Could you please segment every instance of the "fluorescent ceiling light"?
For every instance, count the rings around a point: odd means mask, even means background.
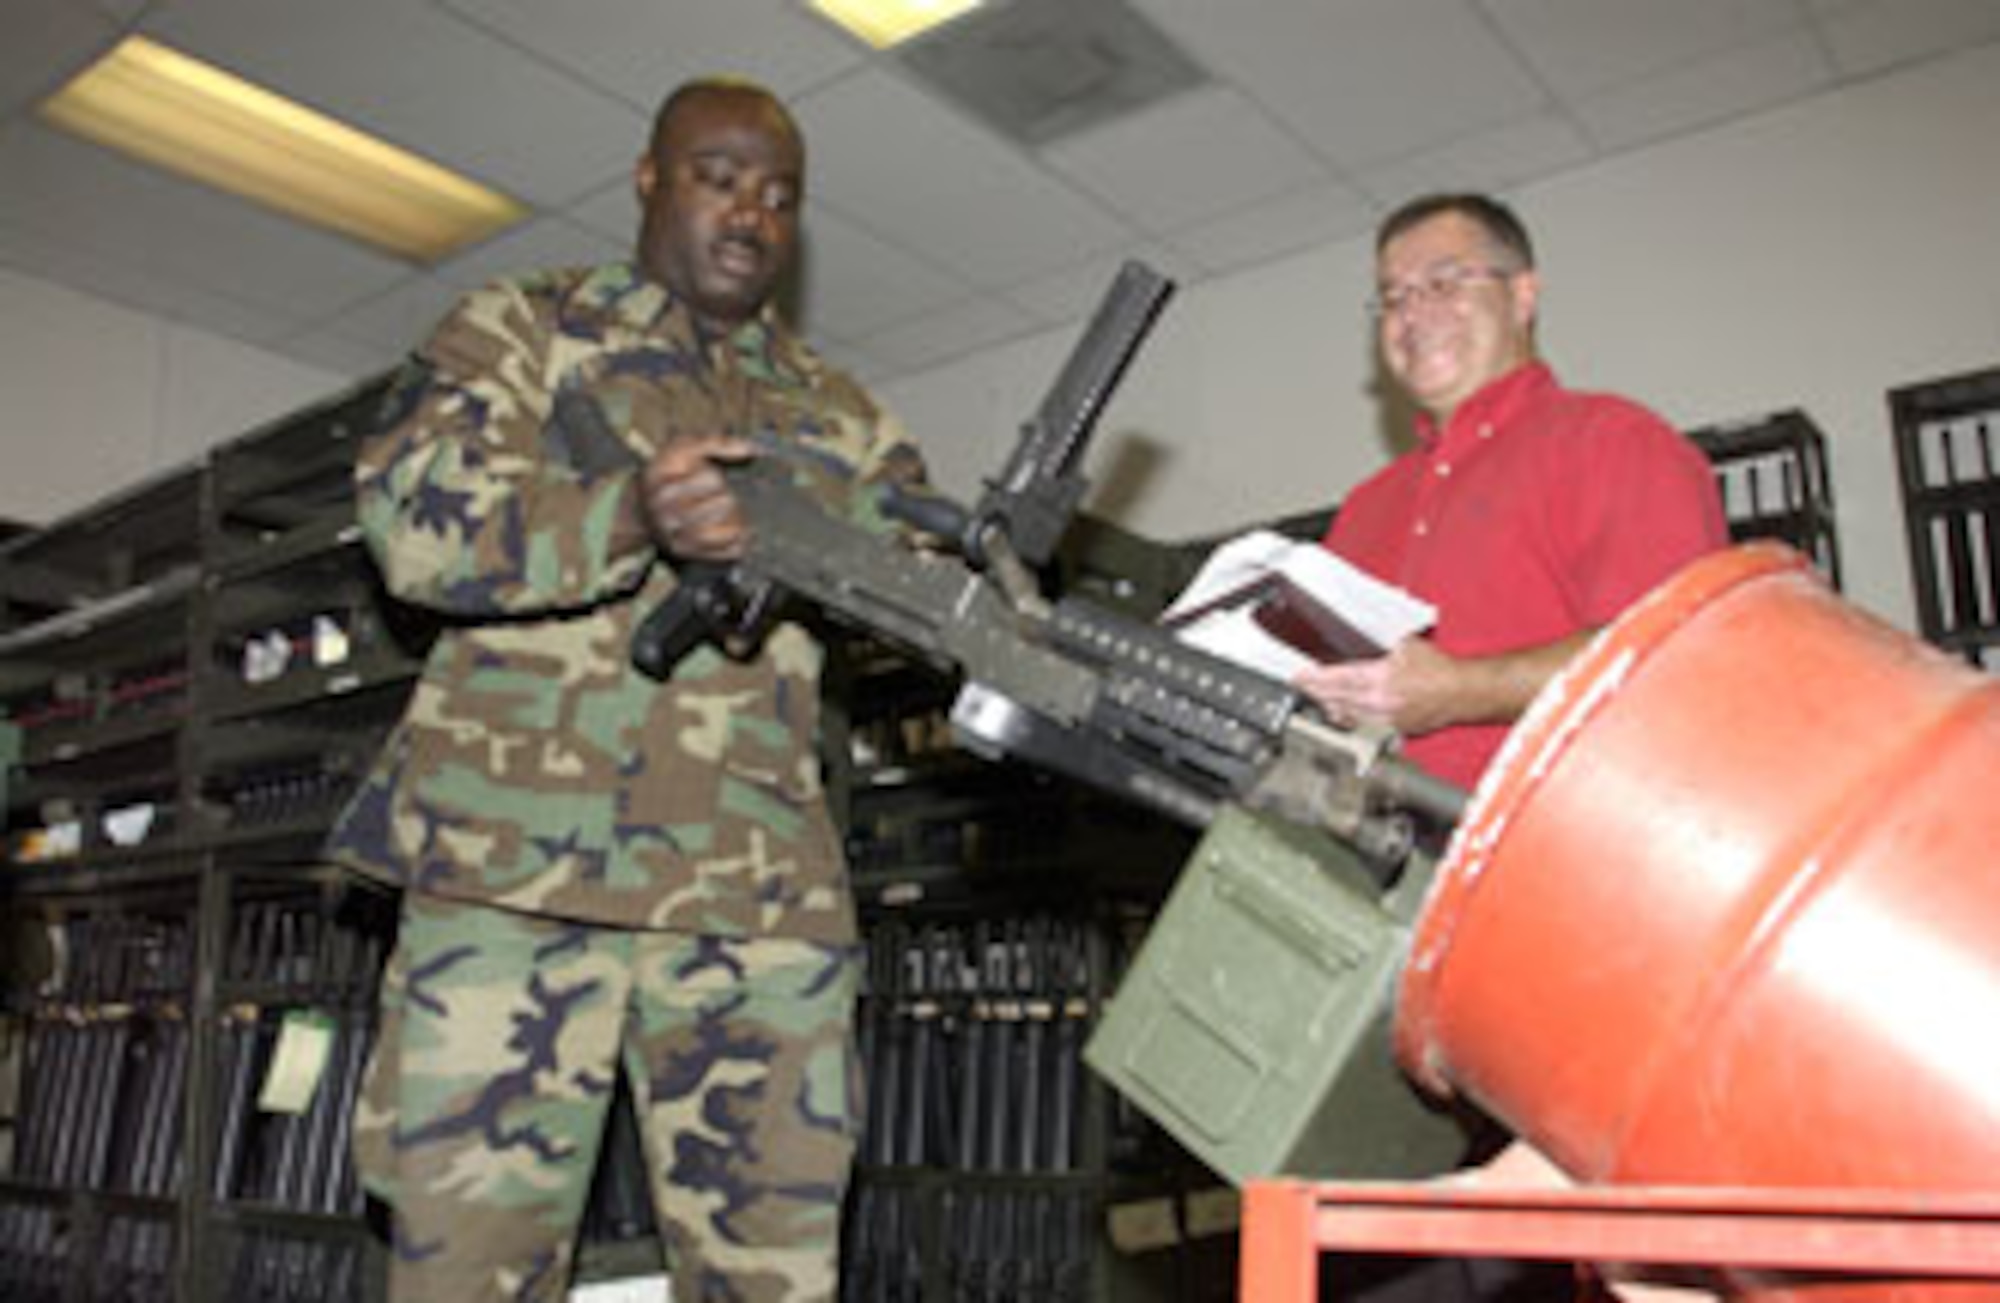
[[[954,19],[980,6],[983,0],[807,0],[809,6],[876,49],[886,49]]]
[[[431,263],[520,221],[527,211],[514,199],[214,67],[142,37],[133,35],[43,103],[39,112],[51,123],[110,148],[358,239],[419,263]]]

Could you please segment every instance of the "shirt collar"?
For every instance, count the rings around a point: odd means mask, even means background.
[[[1551,367],[1538,359],[1529,361],[1489,382],[1456,408],[1443,426],[1429,412],[1418,412],[1414,431],[1420,444],[1425,450],[1433,450],[1446,442],[1456,443],[1467,437],[1465,432],[1501,428],[1555,387],[1556,382]]]
[[[765,350],[780,327],[775,305],[768,302],[753,317],[719,338],[705,338],[686,302],[661,283],[646,276],[630,260],[602,264],[590,270],[576,290],[572,302],[594,316],[641,333],[664,334],[692,347],[704,344],[711,348],[726,344],[731,352],[756,354]]]

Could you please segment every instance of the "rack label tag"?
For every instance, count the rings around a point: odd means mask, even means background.
[[[306,1113],[329,1061],[335,1033],[334,1021],[328,1014],[317,1010],[294,1010],[287,1013],[280,1024],[278,1039],[259,1095],[258,1108],[263,1112],[294,1114]]]

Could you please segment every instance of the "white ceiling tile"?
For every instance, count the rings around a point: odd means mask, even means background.
[[[144,19],[143,29],[178,48],[214,62],[502,189],[533,205],[565,204],[630,164],[644,147],[648,115],[449,14],[404,0],[341,0],[337,3],[277,3],[272,0],[165,0]]]
[[[444,6],[554,60],[649,112],[678,81],[695,76],[723,74],[750,77],[786,97],[830,79],[863,60],[864,51],[807,14],[795,0],[564,0],[440,0]]]
[[[1674,0],[1669,5],[1650,0],[1482,0],[1484,7],[1509,42],[1559,96],[1567,98],[1598,94],[1658,75],[1743,44],[1757,44],[1801,28],[1805,18],[1796,0]]]
[[[1260,104],[1336,167],[1356,167],[1451,141],[1492,121],[1518,119],[1545,107],[1546,92],[1486,21],[1463,0],[1260,0],[1252,14],[1240,5],[1207,0],[1132,0],[1171,33],[1196,60]]]
[[[433,269],[439,279],[461,288],[475,288],[493,280],[551,267],[588,265],[628,257],[632,250],[632,235],[616,242],[589,228],[560,217],[547,217],[522,224]]]
[[[800,252],[797,315],[801,328],[815,338],[861,339],[964,298],[972,291],[966,282],[874,237],[825,204],[809,200],[804,216],[805,238]]]
[[[857,341],[860,350],[900,375],[922,370],[1021,336],[1040,328],[1039,323],[1016,307],[994,298],[970,299],[920,319]]]
[[[1223,272],[1249,266],[1318,245],[1335,242],[1371,229],[1375,216],[1373,208],[1350,187],[1330,184],[1314,187],[1176,234],[1166,242],[1182,255],[1210,272]]]
[[[1420,194],[1441,191],[1487,191],[1508,189],[1530,180],[1587,163],[1597,152],[1589,140],[1568,117],[1548,114],[1476,133],[1443,147],[1363,170],[1356,179],[1359,187],[1391,209]]]
[[[413,276],[377,295],[361,301],[313,324],[308,330],[297,332],[299,336],[326,335],[336,336],[395,357],[407,352],[424,342],[463,292],[456,286],[425,276]]]
[[[1328,179],[1324,165],[1264,113],[1230,88],[1212,87],[1176,96],[1150,109],[1048,147],[1043,152],[1044,161],[1144,231],[1167,232],[1271,196],[1299,189],[1313,181]]]
[[[404,274],[408,266],[346,240],[284,219],[248,202],[220,194],[37,125],[19,124],[0,132],[0,172],[9,182],[0,192],[0,221],[63,243],[83,253],[160,268],[162,276],[211,290],[232,300],[302,317],[324,312],[384,288]]]
[[[2,30],[10,47],[0,63],[0,114],[31,109],[112,46],[120,32],[119,24],[105,13],[75,4],[73,0],[9,0]]]
[[[1922,58],[2000,39],[2000,4],[1990,0],[1871,0],[1823,16],[1821,25],[1840,71],[1847,75],[1867,75]]]
[[[299,328],[299,317],[203,289],[169,271],[156,275],[153,264],[130,255],[101,254],[81,249],[72,241],[0,224],[0,264],[37,278],[62,285],[103,300],[147,312],[169,321],[182,321],[234,339],[258,343]]]
[[[563,210],[564,215],[605,238],[630,246],[638,228],[640,212],[631,170],[627,168],[620,171],[613,180],[599,187]]]
[[[1054,269],[1085,253],[1114,245],[1131,234],[1100,207],[1030,161],[1025,155],[887,73],[869,70],[801,98],[796,105],[812,156],[811,188],[844,214],[868,213],[870,233],[983,286],[998,286]]]
[[[1778,105],[1828,85],[1832,76],[1821,44],[1807,35],[1793,35],[1731,50],[1663,75],[1578,101],[1573,110],[1598,145],[1621,150]]]
[[[323,368],[350,379],[358,379],[376,374],[397,365],[404,356],[403,350],[386,340],[363,342],[324,332],[314,332],[287,340],[284,346],[285,353],[299,361]]]
[[[812,346],[829,363],[865,385],[872,385],[893,376],[897,371],[857,344],[809,337]]]
[[[1047,276],[1008,290],[1005,297],[1051,325],[1080,319],[1095,309],[1125,261],[1137,259],[1183,288],[1202,277],[1202,269],[1185,256],[1160,242],[1144,242],[1090,259]]]

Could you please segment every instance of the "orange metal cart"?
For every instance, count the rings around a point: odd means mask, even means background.
[[[1908,1281],[1910,1297],[2000,1300],[2000,1196],[1892,1191],[1603,1186],[1556,1189],[1507,1189],[1428,1183],[1322,1183],[1276,1180],[1250,1182],[1244,1192],[1240,1297],[1248,1303],[1308,1303],[1319,1298],[1322,1252],[1399,1252],[1435,1256],[1525,1257],[1580,1262],[1733,1267],[1802,1278],[1831,1276]]]

